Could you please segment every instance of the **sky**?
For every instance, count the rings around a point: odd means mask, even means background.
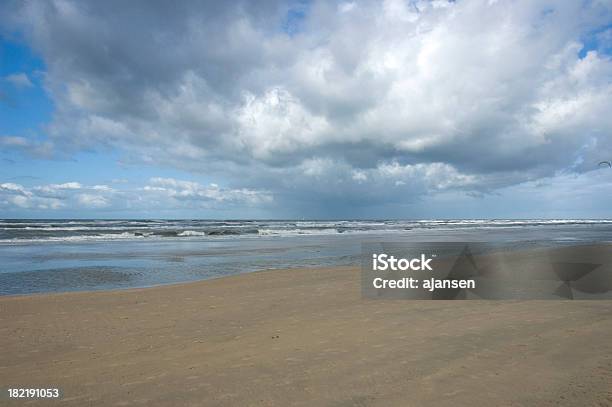
[[[612,169],[597,163],[612,159],[612,2],[608,0],[563,1],[309,1],[90,1],[86,0],[8,1],[0,4],[0,218],[301,218],[322,219],[355,218],[611,218]]]

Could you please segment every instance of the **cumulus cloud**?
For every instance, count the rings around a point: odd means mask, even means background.
[[[2,183],[0,186],[0,207],[4,209],[24,208],[25,209],[57,209],[63,206],[62,201],[56,197],[50,196],[43,194],[39,195],[34,191],[19,184],[11,183]]]
[[[24,138],[26,137],[14,136],[0,136],[0,146],[4,147],[5,150],[19,151],[28,155],[39,158],[49,158],[53,156],[54,150],[52,143],[48,141],[40,141]]]
[[[79,205],[89,208],[101,208],[105,207],[109,205],[109,201],[104,196],[86,193],[76,195]]]
[[[101,190],[99,185],[91,187],[83,185],[77,182],[68,182],[59,184],[50,184],[27,187],[20,184],[10,183],[4,183],[0,184],[0,206],[4,209],[13,209],[14,206],[21,208],[34,209],[41,209],[82,208],[97,208],[107,206],[109,202],[108,199],[117,192],[110,187],[104,186],[102,190],[106,195],[95,194]]]
[[[525,2],[457,1],[314,2],[308,5],[277,2],[182,2],[178,5],[144,2],[117,3],[111,2],[57,0],[48,2],[11,2],[5,23],[22,31],[47,64],[46,84],[58,109],[49,128],[50,142],[68,151],[106,147],[120,148],[129,160],[171,166],[196,173],[224,174],[232,189],[155,180],[143,192],[163,194],[176,202],[194,200],[217,202],[262,199],[251,190],[269,190],[288,202],[314,201],[331,198],[367,204],[390,199],[410,201],[413,196],[452,190],[483,193],[561,174],[590,172],[604,153],[612,151],[612,61],[606,44],[612,12],[609,2],[555,2],[546,0]],[[387,187],[399,190],[392,198],[383,192]],[[290,18],[299,7],[303,18]],[[586,40],[598,44],[585,49]]]
[[[39,197],[64,199],[75,190],[80,190],[84,188],[80,183],[76,182],[68,182],[61,184],[51,184],[34,187],[29,191]]]
[[[0,191],[17,195],[25,196],[27,197],[32,195],[32,193],[26,189],[21,185],[13,183],[2,183],[4,184],[0,184]]]
[[[78,182],[67,182],[59,184],[50,184],[28,187],[14,183],[0,183],[0,208],[7,210],[22,208],[37,210],[72,209],[81,209],[88,210],[97,209],[124,210],[132,208],[167,210],[178,209],[216,208],[234,205],[249,206],[267,205],[273,201],[272,195],[266,191],[224,188],[216,184],[205,186],[196,182],[179,180],[171,178],[152,178],[145,186],[118,189],[107,185],[84,185]]]
[[[273,199],[271,195],[264,191],[260,191],[243,188],[237,189],[222,188],[218,185],[213,183],[207,186],[201,184],[196,182],[178,180],[171,178],[161,178],[157,177],[151,179],[148,185],[143,188],[143,192],[150,193],[159,197],[166,197],[178,201],[194,201],[201,205],[228,203],[237,203],[249,205],[253,205],[271,202]]]

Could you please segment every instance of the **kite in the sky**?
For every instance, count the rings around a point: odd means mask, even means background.
[[[611,168],[612,168],[612,162],[608,161],[602,161],[597,165],[602,166],[607,166]]]

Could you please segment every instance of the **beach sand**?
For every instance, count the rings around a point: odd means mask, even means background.
[[[121,291],[74,293],[0,298],[0,382],[3,387],[60,387],[64,393],[63,401],[10,401],[7,405],[125,406],[129,405],[186,406],[456,406],[612,406],[612,301],[432,301],[370,300],[361,298],[359,270],[352,268],[267,271],[187,284]]]

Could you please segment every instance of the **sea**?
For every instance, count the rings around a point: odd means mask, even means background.
[[[16,295],[40,293],[137,288],[208,279],[268,269],[289,269],[299,267],[324,267],[359,264],[362,242],[485,242],[493,246],[510,250],[612,242],[612,220],[592,219],[518,219],[357,220],[183,220],[9,219],[2,219],[0,223],[0,295]]]

